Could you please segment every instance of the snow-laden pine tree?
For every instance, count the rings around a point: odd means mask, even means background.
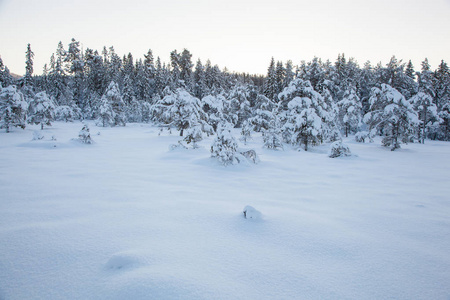
[[[221,95],[214,96],[212,95],[208,95],[203,97],[201,101],[203,111],[205,112],[206,116],[207,123],[212,127],[214,131],[217,131],[218,125],[225,120],[224,113],[224,106],[225,98]]]
[[[113,81],[112,81],[101,98],[101,102],[99,114],[99,119],[97,123],[103,126],[125,126],[126,124],[125,104],[122,98],[118,85]]]
[[[28,114],[28,122],[31,124],[41,124],[41,129],[43,131],[44,125],[51,126],[51,122],[54,120],[55,114],[55,109],[56,107],[53,100],[49,97],[45,91],[43,91],[36,94],[33,100],[29,103]]]
[[[84,143],[85,144],[92,144],[93,142],[92,138],[91,140],[90,132],[89,128],[87,124],[84,124],[84,125],[80,132],[79,133],[79,138],[80,142]]]
[[[72,75],[69,79],[69,84],[72,90],[73,100],[78,107],[83,111],[84,111],[87,105],[85,92],[86,84],[84,70],[84,62],[80,48],[80,42],[72,38],[65,56],[65,60],[67,68],[66,72]]]
[[[32,78],[33,70],[33,65],[34,53],[31,49],[31,48],[30,44],[27,45],[26,58],[26,71],[25,75],[23,79],[23,85],[26,86],[33,86],[33,76]]]
[[[440,124],[438,134],[438,138],[439,140],[450,141],[450,102],[447,102],[442,108],[440,112],[439,111]]]
[[[320,144],[323,140],[323,135],[325,131],[324,124],[321,117],[317,113],[312,100],[307,97],[296,97],[288,103],[288,112],[286,122],[282,128],[282,130],[290,133],[290,143],[299,146],[304,146],[305,151],[307,151],[308,147]]]
[[[345,130],[345,134],[347,138],[349,133],[352,133],[357,131],[361,121],[361,114],[362,106],[359,98],[356,93],[356,89],[350,86],[345,92],[342,100],[337,103],[339,110],[339,116],[341,123]]]
[[[264,86],[264,95],[270,99],[275,101],[277,93],[278,86],[277,88],[276,72],[275,61],[273,57],[272,56],[271,61],[268,70],[268,72],[266,80]]]
[[[194,126],[205,124],[206,116],[202,109],[200,100],[197,98],[189,94],[185,89],[179,88],[175,92],[171,92],[153,106],[152,111],[156,121],[170,127],[174,127],[180,131],[180,136],[184,136],[184,130],[185,130]]]
[[[237,83],[232,89],[229,94],[228,98],[229,108],[228,113],[227,111],[228,116],[234,116],[230,119],[235,127],[241,127],[244,121],[248,119],[251,115],[250,103],[248,100],[249,94],[246,86],[241,83]]]
[[[96,121],[97,126],[107,127],[111,127],[115,125],[115,117],[116,115],[108,98],[106,97],[102,97],[101,99],[101,103],[99,107],[98,116],[97,123]]]
[[[28,103],[24,100],[24,96],[21,92],[17,90],[16,86],[12,85],[1,89],[0,94],[0,128],[5,129],[7,133],[10,132],[11,127],[19,127],[24,129],[26,126],[26,114],[28,107]]]
[[[247,119],[247,123],[251,126],[251,130],[257,132],[262,132],[270,128],[270,123],[274,118],[273,112],[277,105],[269,99],[263,95],[258,95],[256,99],[256,105],[253,109],[253,116]]]
[[[278,123],[278,122],[277,118],[273,117],[270,122],[268,129],[263,130],[262,133],[264,143],[263,147],[268,149],[275,150],[283,150],[283,145],[281,135],[281,129]]]
[[[280,103],[278,115],[282,124],[282,134],[285,141],[298,146],[304,146],[304,150],[308,150],[309,146],[320,144],[326,139],[330,129],[329,125],[332,121],[330,115],[327,111],[327,106],[322,95],[314,90],[310,82],[297,78],[291,82],[289,86],[282,91],[279,95]]]
[[[439,118],[436,105],[433,103],[433,99],[430,95],[423,92],[420,92],[415,95],[409,100],[412,104],[418,114],[419,120],[420,121],[419,126],[422,128],[418,128],[417,133],[418,131],[418,138],[423,145],[425,139],[427,135],[427,129],[429,131],[434,123],[439,124]]]
[[[185,136],[183,140],[188,144],[191,144],[194,149],[198,148],[198,144],[197,143],[201,141],[203,139],[203,135],[202,126],[200,125],[196,125],[191,127],[186,130]]]
[[[434,74],[434,79],[435,93],[436,91],[435,98],[435,102],[439,112],[446,105],[450,102],[450,70],[446,62],[442,60]]]
[[[245,145],[248,143],[246,142],[252,139],[251,135],[253,126],[247,120],[245,121],[244,121],[241,127],[241,135],[240,140],[244,142]]]
[[[4,65],[3,61],[0,56],[0,86],[1,86],[5,87],[10,85],[13,83],[13,79],[8,68]]]
[[[233,136],[231,132],[233,126],[229,123],[224,122],[218,125],[217,135],[211,147],[211,157],[217,158],[219,162],[225,166],[232,164],[240,163],[238,158],[237,158],[236,154],[238,147],[237,141]]]
[[[369,125],[371,135],[375,135],[377,133],[383,135],[382,144],[387,147],[390,147],[392,151],[399,148],[401,143],[407,143],[412,139],[415,129],[419,123],[418,117],[411,104],[400,92],[386,84],[382,84],[380,89],[376,87],[372,88],[371,96],[369,100],[370,106],[370,112],[364,116],[364,122]]]

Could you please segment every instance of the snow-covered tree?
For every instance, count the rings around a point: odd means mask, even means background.
[[[436,92],[434,100],[437,106],[438,110],[441,110],[446,104],[450,102],[450,71],[448,66],[446,62],[442,60],[434,74],[435,92]]]
[[[26,112],[28,108],[28,103],[24,100],[24,96],[21,92],[17,90],[16,86],[11,85],[1,89],[0,94],[0,128],[4,128],[9,133],[12,126],[16,127],[20,127],[24,129],[26,126]]]
[[[55,114],[55,109],[56,107],[53,100],[49,97],[45,91],[43,91],[36,94],[34,99],[29,103],[28,114],[28,122],[31,124],[41,124],[41,129],[43,131],[44,125],[51,126],[51,122],[54,120]]]
[[[225,120],[224,113],[224,104],[225,98],[221,95],[214,96],[212,95],[208,95],[203,97],[201,101],[203,111],[205,112],[208,124],[213,127],[213,131],[217,131],[218,125]]]
[[[427,128],[431,127],[433,122],[439,122],[438,118],[437,107],[433,102],[433,98],[429,95],[423,92],[420,92],[415,95],[409,100],[413,105],[419,116],[420,124],[419,124],[422,128],[418,130],[418,137],[423,145],[425,139],[427,135]]]
[[[337,103],[339,110],[339,114],[340,120],[345,129],[345,134],[348,138],[348,134],[352,132],[356,132],[360,123],[361,119],[361,114],[362,106],[359,97],[358,97],[354,88],[348,88],[345,92],[342,100]]]
[[[11,75],[9,70],[8,67],[5,66],[1,57],[0,58],[0,86],[7,87],[8,86],[13,84],[14,80]],[[1,90],[1,87],[0,88]]]
[[[275,61],[273,57],[272,56],[271,61],[268,70],[267,78],[266,81],[264,85],[264,95],[270,99],[273,100],[276,98],[278,86],[277,88],[276,73]]]
[[[87,144],[92,144],[93,142],[92,138],[91,140],[90,132],[89,128],[87,124],[84,124],[84,125],[80,132],[79,133],[79,139],[82,143]]]
[[[439,140],[450,141],[450,102],[447,102],[442,108],[440,112],[439,113],[440,123],[438,137]]]
[[[283,150],[283,145],[281,135],[281,129],[276,118],[272,118],[269,124],[269,128],[262,131],[264,145],[262,146],[265,148],[273,150]]]
[[[126,124],[125,104],[122,98],[118,85],[113,81],[112,81],[105,92],[101,99],[101,101],[98,124],[100,124],[105,127],[106,126],[125,126]]]
[[[196,125],[191,127],[186,130],[185,136],[183,140],[188,144],[192,144],[192,146],[194,149],[198,148],[198,147],[197,143],[201,141],[203,138],[203,133],[202,128],[200,125]]]
[[[253,126],[246,120],[242,125],[241,130],[241,134],[240,141],[241,139],[244,143],[246,145],[248,141],[252,139],[251,135]]]
[[[371,96],[369,100],[370,104],[370,112],[364,116],[364,122],[370,126],[371,134],[378,132],[384,136],[382,142],[383,146],[390,147],[392,151],[400,147],[401,142],[406,143],[412,138],[415,129],[419,122],[417,114],[414,110],[410,102],[408,102],[402,94],[387,84],[382,84],[380,89],[375,87],[372,89]]]
[[[98,119],[96,123],[98,126],[107,127],[111,127],[115,125],[115,121],[116,113],[115,113],[109,100],[106,96],[101,98],[101,103],[99,109],[98,115]]]
[[[66,106],[68,105],[64,105],[60,106],[55,107],[55,120],[59,121],[72,122],[75,120],[80,118],[80,113],[81,115],[80,109],[76,107]]]
[[[333,143],[332,142],[328,156],[331,158],[350,156],[351,156],[351,152],[348,146],[341,141],[337,141]]]
[[[282,128],[283,131],[288,131],[291,137],[290,141],[293,145],[304,146],[305,151],[307,151],[309,146],[319,145],[322,142],[325,129],[324,124],[320,116],[318,115],[311,99],[306,97],[296,97],[288,103],[289,110],[286,122]]]
[[[180,136],[183,136],[185,130],[194,126],[205,123],[206,116],[202,109],[200,100],[189,94],[185,89],[180,88],[173,92],[168,94],[154,105],[152,111],[157,121],[169,126],[173,126],[180,131]]]
[[[310,146],[322,143],[327,137],[330,131],[331,116],[327,111],[327,105],[322,95],[314,90],[310,82],[297,78],[291,82],[289,86],[282,91],[278,96],[280,100],[279,112],[279,116],[282,123],[282,133],[284,141],[300,146],[304,145],[305,151]]]
[[[218,128],[216,137],[211,147],[211,157],[217,158],[220,163],[226,166],[232,164],[240,163],[238,158],[237,158],[236,154],[238,147],[237,141],[233,136],[231,132],[231,124],[227,123],[221,123]]]
[[[33,70],[33,65],[34,53],[31,49],[31,48],[30,44],[27,45],[26,58],[26,71],[25,75],[23,79],[23,85],[26,86],[32,86],[33,84],[33,76],[32,78]]]

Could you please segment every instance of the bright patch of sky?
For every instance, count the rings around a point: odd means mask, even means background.
[[[120,56],[131,52],[136,60],[142,57],[151,48],[155,57],[160,56],[163,61],[169,61],[170,51],[188,49],[193,55],[194,62],[200,57],[204,63],[207,59],[222,68],[226,67],[231,71],[266,74],[271,57],[284,61],[291,59],[296,66],[301,60],[310,61],[314,56],[334,62],[340,52],[349,57],[354,57],[362,66],[368,59],[374,65],[381,61],[385,65],[393,54],[404,61],[413,60],[416,70],[420,70],[420,63],[426,56],[434,70],[442,59],[450,63],[450,0],[365,0],[321,0],[315,1],[293,0],[241,0],[213,1],[209,0],[121,1],[82,0],[72,1],[50,0],[0,0],[0,54],[5,65],[14,73],[21,74],[25,73],[25,53],[28,42],[35,54],[34,72],[39,75],[60,41],[67,47],[72,37],[81,42],[84,50],[89,48],[101,51],[104,46],[113,46]]]

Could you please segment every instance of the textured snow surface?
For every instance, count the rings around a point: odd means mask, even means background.
[[[43,140],[33,140],[33,131],[39,129],[39,125],[7,134],[0,131],[0,299],[351,299],[450,299],[450,143],[427,141],[425,145],[409,144],[394,152],[380,146],[379,139],[374,143],[356,143],[353,136],[345,140],[356,156],[328,159],[329,143],[300,153],[289,147],[282,151],[263,150],[261,138],[257,133],[247,146],[256,150],[261,160],[259,164],[222,166],[209,156],[214,135],[199,142],[200,148],[169,151],[167,147],[181,139],[176,132],[171,135],[147,124],[129,124],[125,127],[100,128],[89,122],[96,144],[88,145],[76,142],[82,123],[57,123],[43,130]],[[244,218],[242,209],[250,204],[264,214],[256,223]]]

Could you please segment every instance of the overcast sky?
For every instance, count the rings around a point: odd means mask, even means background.
[[[168,62],[170,52],[176,49],[181,52],[186,47],[193,55],[194,62],[199,57],[204,63],[208,58],[213,63],[233,71],[266,74],[271,57],[284,61],[291,59],[295,65],[302,60],[310,61],[314,56],[334,62],[339,53],[345,53],[347,57],[355,57],[361,66],[369,59],[373,65],[379,62],[386,64],[392,55],[405,61],[411,59],[418,71],[423,59],[427,56],[434,70],[442,58],[450,64],[450,0],[338,0],[257,0],[228,0],[224,1],[204,0],[172,0],[150,1],[132,0],[122,1],[78,0],[74,1],[58,0],[0,0],[0,54],[4,62],[13,73],[21,74],[25,73],[25,53],[28,42],[35,54],[35,74],[40,74],[44,65],[56,49],[58,42],[62,41],[66,48],[72,37],[79,40],[84,48],[101,49],[112,45],[120,56],[129,52],[136,58],[142,58],[149,48],[164,61]]]

